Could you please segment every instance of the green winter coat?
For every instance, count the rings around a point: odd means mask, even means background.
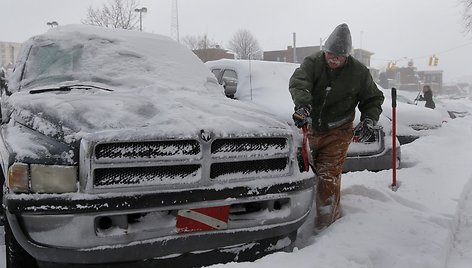
[[[356,105],[358,106],[361,116],[361,120],[365,118],[370,118],[377,122],[382,111],[381,106],[384,100],[383,93],[377,87],[372,78],[368,69],[361,63],[349,55],[346,63],[341,69],[332,71],[327,65],[324,58],[324,52],[319,52],[310,56],[306,57],[300,67],[296,69],[294,73],[290,79],[289,88],[295,106],[308,105],[312,107],[311,113],[313,128],[324,131],[338,127],[354,119]]]

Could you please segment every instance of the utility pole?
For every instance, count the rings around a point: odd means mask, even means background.
[[[172,6],[171,26],[171,38],[172,38],[178,42],[180,43],[179,36],[179,32],[178,13],[178,0],[171,0],[173,1]]]
[[[140,32],[142,32],[142,13],[146,13],[147,12],[147,8],[145,7],[141,7],[143,8],[137,8],[133,11],[138,12],[139,12],[139,17],[140,15],[139,19],[140,23]]]
[[[296,42],[296,34],[294,31],[293,36],[293,61],[294,63],[298,63],[296,49],[297,51]]]

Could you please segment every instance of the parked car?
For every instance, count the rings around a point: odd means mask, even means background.
[[[443,102],[442,100],[445,96],[439,97],[434,96],[433,99],[435,103],[435,110],[441,113],[443,122],[448,122],[452,119],[459,117],[463,117],[469,115],[468,108],[464,106],[457,102],[454,103],[450,98],[451,97],[446,97],[446,99],[451,100],[447,103]],[[420,94],[416,92],[404,91],[399,91],[399,92],[403,98],[407,103],[412,104],[423,107],[425,106],[425,101],[418,98]]]
[[[442,96],[438,98],[434,101],[443,109],[446,110],[451,119],[453,119],[461,117],[470,116],[471,114],[469,105],[466,105],[462,100],[466,98],[458,99],[454,98],[452,99],[446,96]]]
[[[429,135],[431,131],[440,127],[444,121],[444,116],[439,111],[421,106],[415,105],[412,100],[398,91],[397,95],[396,120],[397,137],[401,144],[407,144],[423,136]],[[382,106],[383,114],[390,119],[392,118],[392,107],[391,90],[383,89],[385,100]]]
[[[202,265],[217,262],[249,260],[290,246],[311,208],[315,181],[313,172],[300,172],[296,155],[298,148],[292,129],[286,124],[269,116],[252,104],[233,101],[225,97],[219,84],[202,62],[189,50],[167,37],[133,31],[81,25],[69,25],[55,28],[24,43],[1,103],[0,147],[2,176],[5,180],[3,202],[5,209],[5,241],[8,267],[33,267],[37,264],[63,268],[64,264],[104,266],[114,263],[143,261],[141,265],[161,263],[178,267]]]
[[[294,106],[288,88],[289,80],[294,71],[300,65],[292,63],[249,60],[242,60],[220,59],[222,60],[209,61],[205,63],[210,70],[215,74],[220,84],[226,85],[225,91],[231,92],[231,94],[226,93],[227,96],[241,101],[254,103],[279,118],[292,125],[292,115],[294,110]],[[392,168],[392,146],[393,142],[391,134],[391,125],[390,120],[385,117],[381,116],[378,124],[383,127],[376,132],[377,142],[361,143],[354,140],[349,147],[346,161],[343,170],[344,172],[351,171],[367,170],[376,171]],[[401,154],[400,143],[397,141],[397,165],[400,166]],[[357,111],[356,116],[355,123],[359,123],[360,113]],[[230,83],[226,83],[229,79]]]

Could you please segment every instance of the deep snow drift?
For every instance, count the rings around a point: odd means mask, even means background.
[[[456,268],[469,267],[472,259],[472,168],[471,163],[472,139],[472,116],[451,120],[430,134],[402,147],[403,167],[397,171],[398,190],[394,193],[389,187],[392,181],[392,170],[382,171],[377,173],[365,171],[344,174],[342,180],[342,201],[344,217],[315,237],[308,237],[305,248],[301,246],[292,253],[279,252],[265,257],[252,263],[235,263],[225,264],[224,268],[233,267],[243,268],[250,267],[281,267],[354,268],[358,267],[387,268],[404,268],[409,267],[422,268]],[[472,111],[472,100],[462,99],[460,105]],[[211,267],[224,267],[220,264]],[[443,102],[450,101],[443,98]]]

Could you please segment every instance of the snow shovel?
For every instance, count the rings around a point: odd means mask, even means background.
[[[397,95],[396,88],[392,88],[391,90],[392,106],[392,186],[392,191],[396,191],[397,189],[396,174],[396,105],[397,107],[396,102]]]
[[[307,125],[304,125],[302,128],[303,134],[303,138],[302,147],[301,151],[303,160],[303,165],[304,171],[309,171],[309,164],[308,147],[307,149],[308,143],[308,130]]]

